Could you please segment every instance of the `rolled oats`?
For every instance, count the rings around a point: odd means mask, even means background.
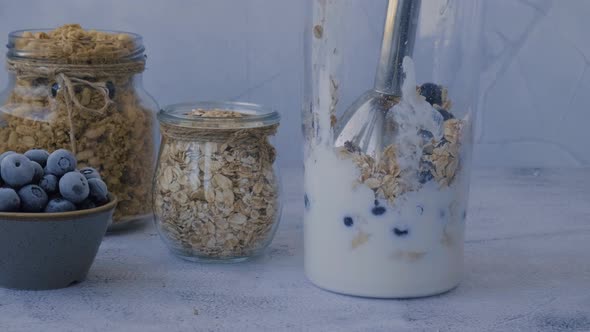
[[[161,234],[172,250],[184,256],[219,259],[251,256],[268,245],[277,226],[280,211],[278,179],[273,169],[276,153],[268,138],[276,132],[277,125],[247,129],[210,130],[184,129],[161,123],[163,141],[155,178],[154,197],[154,209]],[[242,116],[219,110],[209,111],[195,110],[189,114],[196,117],[238,118]]]

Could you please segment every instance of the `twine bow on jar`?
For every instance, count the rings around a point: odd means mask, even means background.
[[[63,64],[49,63],[46,61],[35,60],[7,59],[7,70],[15,74],[20,79],[31,79],[44,78],[57,83],[64,97],[65,107],[67,112],[70,129],[69,133],[72,153],[77,153],[75,130],[73,120],[74,108],[84,112],[99,116],[105,115],[108,109],[114,102],[111,98],[111,93],[108,82],[94,81],[90,81],[93,79],[103,79],[106,77],[115,77],[130,76],[144,71],[145,67],[145,59],[127,62],[107,64]],[[84,86],[98,92],[103,98],[104,102],[100,108],[93,108],[83,105],[76,94],[76,87]]]
[[[65,103],[68,114],[68,118],[70,129],[69,136],[70,134],[71,148],[73,153],[76,154],[77,150],[74,127],[72,110],[73,108],[72,103],[81,110],[96,115],[104,115],[109,106],[113,103],[109,95],[109,90],[106,85],[106,83],[100,82],[92,82],[75,77],[70,77],[64,73],[58,73],[55,78],[61,89],[63,89]],[[79,85],[85,85],[97,91],[103,95],[104,102],[102,107],[99,109],[90,108],[82,105],[77,96],[75,86]]]

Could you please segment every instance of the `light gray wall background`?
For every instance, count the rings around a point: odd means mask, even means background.
[[[303,56],[302,32],[306,13],[305,0],[111,0],[91,1],[69,0],[0,0],[0,39],[5,43],[8,32],[15,29],[55,27],[64,23],[77,22],[86,27],[132,31],[143,34],[148,54],[148,69],[145,74],[145,86],[161,105],[188,100],[241,100],[267,104],[279,110],[283,118],[278,140],[283,166],[301,165],[300,105],[302,100]],[[477,128],[476,164],[482,166],[549,167],[560,166],[573,167],[590,166],[590,149],[587,142],[587,124],[590,120],[588,102],[590,87],[590,40],[587,33],[590,29],[590,0],[483,0],[485,4],[484,27],[485,55],[482,80],[481,111]],[[0,86],[6,85],[6,74],[0,71]],[[385,0],[365,0],[385,3]]]

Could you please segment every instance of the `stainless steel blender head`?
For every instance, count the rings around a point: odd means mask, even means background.
[[[364,153],[378,158],[384,147],[384,139],[392,138],[394,129],[386,127],[386,113],[400,100],[403,80],[403,73],[402,62],[404,57],[412,55],[414,45],[421,0],[389,0],[387,10],[380,58],[377,69],[374,87],[365,93],[353,103],[349,107],[338,121],[335,130],[335,146],[352,146]]]

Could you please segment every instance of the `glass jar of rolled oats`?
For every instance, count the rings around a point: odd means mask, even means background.
[[[151,217],[151,181],[155,159],[155,140],[158,134],[155,119],[157,104],[142,87],[142,73],[145,67],[144,47],[141,36],[132,33],[108,31],[85,30],[76,24],[63,26],[54,30],[30,30],[16,31],[9,34],[7,64],[10,77],[8,88],[0,96],[0,152],[13,150],[21,153],[34,148],[45,149],[51,151],[62,148],[70,150],[76,155],[80,167],[93,167],[99,171],[112,193],[116,195],[119,201],[110,230],[124,227]]]
[[[279,222],[281,210],[279,179],[275,165],[276,151],[270,140],[278,128],[280,118],[278,113],[253,104],[226,102],[204,102],[172,105],[161,110],[158,116],[162,138],[154,181],[153,204],[156,225],[161,237],[173,253],[182,258],[195,261],[241,261],[261,253],[271,242]]]
[[[304,253],[306,275],[314,284],[331,291],[359,296],[387,298],[419,297],[445,292],[457,286],[461,278],[463,262],[463,243],[471,165],[472,125],[477,106],[479,65],[481,1],[467,0],[349,0],[312,0],[307,30],[306,93],[303,115],[305,174]]]

